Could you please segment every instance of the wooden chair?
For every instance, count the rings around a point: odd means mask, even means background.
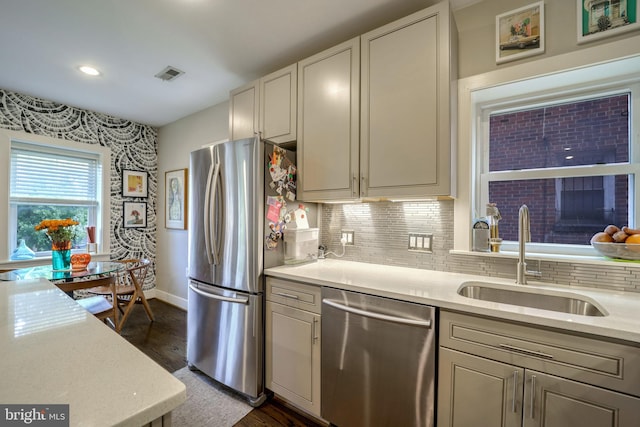
[[[150,307],[144,295],[142,288],[152,262],[147,259],[128,259],[113,262],[120,262],[125,264],[125,269],[116,273],[115,286],[115,292],[112,291],[110,286],[100,286],[88,289],[87,292],[96,295],[109,298],[112,300],[114,306],[122,313],[122,317],[116,322],[115,330],[120,332],[136,303],[141,303],[145,310],[150,321],[154,321],[154,317]]]
[[[117,301],[112,298],[109,299],[101,295],[96,295],[91,297],[77,299],[76,302],[92,314],[106,323],[108,321],[115,330],[119,332],[118,309]],[[113,296],[115,292],[116,276],[108,276],[99,278],[88,280],[55,283],[58,288],[65,292],[72,292],[76,290],[98,287],[108,289],[109,295]]]

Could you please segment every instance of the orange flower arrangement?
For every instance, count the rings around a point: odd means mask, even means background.
[[[70,218],[65,219],[50,219],[44,220],[34,227],[36,231],[45,230],[47,235],[51,240],[54,245],[59,245],[62,243],[69,243],[75,239],[77,233],[75,227],[80,223]]]

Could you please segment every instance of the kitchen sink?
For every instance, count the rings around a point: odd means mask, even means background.
[[[489,282],[471,281],[462,284],[458,290],[459,295],[473,299],[534,308],[558,312],[588,316],[607,316],[606,311],[596,303],[588,300],[584,297],[573,293],[566,292],[537,289],[535,291],[520,287],[513,289],[514,286],[504,285]]]

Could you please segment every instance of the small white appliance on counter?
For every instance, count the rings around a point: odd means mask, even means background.
[[[318,244],[319,228],[309,228],[307,229],[299,229],[287,230],[284,234],[285,253],[284,258],[285,264],[296,264],[313,261],[317,261],[318,255]]]

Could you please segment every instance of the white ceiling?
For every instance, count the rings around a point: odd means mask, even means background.
[[[0,0],[0,88],[22,93],[158,127],[226,100],[231,89],[364,32],[435,3],[438,0],[54,0]],[[153,77],[169,64],[186,73],[169,83]],[[101,70],[102,76],[93,79],[76,71],[81,64],[90,64]],[[454,10],[481,0],[451,0]]]

